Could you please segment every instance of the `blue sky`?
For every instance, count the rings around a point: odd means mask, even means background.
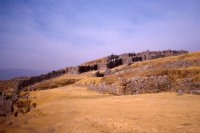
[[[112,53],[119,54],[129,52],[138,52],[146,50],[183,49],[191,51],[195,51],[200,50],[200,0],[0,0],[0,68],[16,68],[38,70],[52,70],[61,68],[67,66],[77,65],[85,61],[94,59],[108,55]]]

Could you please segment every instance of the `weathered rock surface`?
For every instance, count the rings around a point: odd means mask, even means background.
[[[0,117],[4,117],[11,114],[15,115],[17,118],[17,116],[20,112],[21,114],[29,112],[30,110],[36,107],[36,104],[31,104],[31,101],[28,99],[19,99],[15,100],[9,99],[10,100],[6,99],[2,100],[1,98],[0,105]]]
[[[97,85],[93,84],[91,84],[87,86],[89,90],[92,90],[102,93],[117,94],[119,94],[118,89],[120,88],[118,88],[113,84],[114,85],[109,85],[105,83],[101,83]]]
[[[93,84],[88,86],[88,89],[91,90],[95,90],[102,93],[107,93],[119,95],[128,94],[132,94],[149,93],[155,93],[163,91],[166,91],[171,89],[171,83],[170,79],[166,76],[153,76],[149,77],[136,77],[129,79],[119,79],[119,84],[114,84],[108,85],[110,84],[103,83],[96,85]]]
[[[130,94],[134,94],[151,93],[155,93],[169,91],[173,91],[177,92],[178,95],[181,95],[185,93],[194,94],[200,95],[200,82],[193,82],[193,79],[191,78],[187,78],[176,80],[175,82],[166,75],[163,76],[157,76],[143,77],[139,76],[131,78],[125,79],[119,78],[119,83],[111,84],[106,84],[105,82],[98,84],[93,84],[87,85],[88,89],[90,90],[94,90],[101,93],[107,93],[119,95]]]
[[[183,93],[198,94],[199,96],[200,92],[200,82],[195,82],[194,83],[193,78],[183,78],[185,79],[180,79],[176,80],[176,81],[173,86],[173,88],[176,89],[174,90],[178,92],[182,91]]]
[[[21,114],[29,112],[31,108],[35,108],[36,106],[36,104],[32,103],[31,102],[28,98],[29,94],[28,92],[20,94],[19,92],[17,93],[12,93],[8,94],[3,92],[1,92],[0,99],[0,117],[4,117],[11,114],[15,115],[17,118],[18,113],[23,113]]]
[[[166,76],[152,76],[148,77],[135,77],[131,79],[128,79],[127,83],[126,88],[125,94],[129,94],[142,93],[155,93],[163,91],[170,90],[171,88],[171,83],[170,79]]]

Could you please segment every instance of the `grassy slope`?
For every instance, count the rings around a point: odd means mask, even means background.
[[[134,63],[130,66],[126,66],[119,68],[114,68],[117,69],[117,73],[102,78],[102,82],[111,83],[119,82],[118,81],[118,79],[119,77],[124,78],[131,78],[135,76],[150,76],[167,75],[173,80],[175,80],[185,78],[194,78],[195,83],[200,81],[200,65],[195,65],[198,63],[200,64],[200,52],[193,52],[191,53],[190,53],[178,56],[174,56],[162,58],[140,62]],[[170,66],[166,67],[165,64],[176,63],[181,62],[183,61],[191,63],[191,65],[187,67],[179,66],[181,67],[174,67]],[[131,71],[126,71],[126,70],[130,70]],[[148,67],[147,68],[147,69],[144,68]],[[119,73],[122,72],[124,73]]]
[[[183,54],[185,55],[174,56],[163,58],[156,59],[143,62],[139,62],[135,64],[134,64],[130,67],[134,68],[139,67],[144,67],[146,65],[151,65],[153,67],[159,68],[158,69],[152,72],[150,72],[150,74],[147,73],[149,72],[144,71],[140,74],[149,75],[153,74],[153,72],[154,72],[159,75],[164,74],[165,74],[166,70],[167,72],[168,70],[170,75],[170,71],[180,71],[189,70],[187,71],[195,70],[195,71],[199,72],[200,68],[200,66],[195,64],[197,63],[193,61],[200,61],[200,52],[192,52],[194,53]],[[174,69],[169,67],[168,68],[166,67],[161,66],[167,63],[183,61],[187,61],[191,63],[191,66],[187,67],[178,67]],[[180,75],[181,77],[181,72]],[[200,73],[196,73],[198,74]],[[162,73],[163,72],[165,73]]]

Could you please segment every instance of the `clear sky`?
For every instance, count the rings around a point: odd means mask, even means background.
[[[0,0],[0,68],[17,68],[39,70],[49,70],[58,69],[67,66],[77,65],[85,61],[94,59],[111,54],[112,53],[117,54],[129,52],[137,52],[146,50],[183,49],[191,51],[195,51],[200,50],[200,0]]]

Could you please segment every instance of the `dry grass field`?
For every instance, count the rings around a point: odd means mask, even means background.
[[[102,94],[90,91],[83,87],[65,86],[67,87],[62,87],[53,89],[36,91],[32,91],[30,97],[32,101],[37,103],[37,107],[26,114],[15,117],[11,116],[4,121],[1,117],[0,130],[1,133],[28,133],[32,132],[37,133],[105,133],[136,133],[138,132],[169,133],[173,132],[200,133],[200,97],[197,95],[192,95],[186,94],[181,96],[177,96],[176,93],[163,93],[151,94],[129,95],[117,96],[106,94]]]

